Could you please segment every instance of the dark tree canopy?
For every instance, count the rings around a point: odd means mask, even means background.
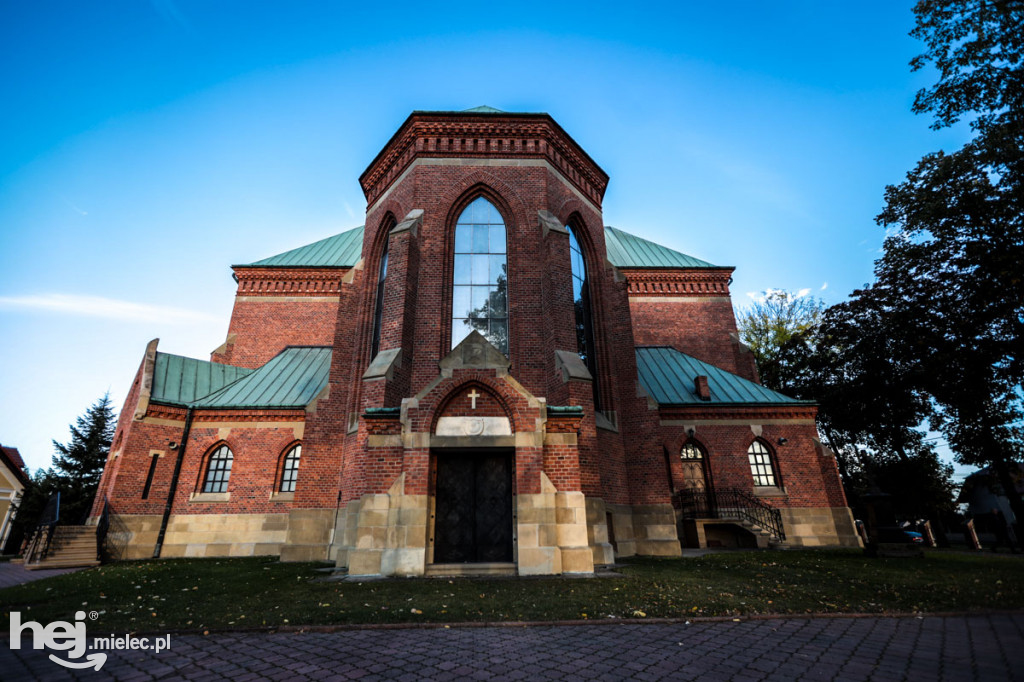
[[[824,333],[840,350],[853,347],[865,367],[855,373],[875,383],[875,398],[852,402],[848,416],[855,416],[860,406],[883,406],[894,427],[877,445],[896,452],[910,444],[901,435],[902,426],[926,415],[941,430],[961,463],[992,466],[1003,479],[1011,461],[1020,460],[1023,451],[1021,384],[1024,376],[1024,70],[1024,3],[1020,0],[922,0],[915,8],[917,23],[912,35],[924,41],[927,50],[911,63],[915,70],[932,64],[938,72],[938,83],[917,93],[914,111],[933,114],[936,129],[967,119],[974,137],[960,150],[925,155],[902,183],[885,188],[885,208],[876,220],[889,234],[875,269],[876,281],[827,314]],[[1024,520],[1024,504],[1013,489],[1009,498],[1018,520]]]

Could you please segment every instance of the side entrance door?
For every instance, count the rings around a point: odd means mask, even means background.
[[[475,451],[465,452],[439,453],[436,457],[434,548],[434,562],[439,564],[509,562],[513,561],[512,503],[512,452]]]

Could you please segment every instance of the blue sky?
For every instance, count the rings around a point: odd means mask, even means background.
[[[266,257],[361,224],[366,204],[356,179],[409,113],[416,109],[462,109],[487,104],[507,111],[548,111],[612,177],[604,202],[605,222],[717,264],[736,266],[733,295],[738,306],[763,289],[807,290],[833,304],[870,279],[884,232],[874,224],[886,184],[898,182],[924,152],[956,148],[967,138],[963,128],[932,132],[927,118],[909,113],[913,93],[931,82],[933,73],[910,73],[908,62],[922,47],[906,35],[913,25],[912,2],[677,2],[629,8],[622,3],[465,3],[219,2],[180,0],[33,1],[0,0],[0,278],[0,443],[20,448],[31,468],[49,465],[51,439],[68,440],[67,426],[106,390],[120,409],[148,340],[160,336],[163,351],[204,358],[225,339],[234,291],[229,265]]]

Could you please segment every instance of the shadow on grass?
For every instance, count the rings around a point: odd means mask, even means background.
[[[322,563],[281,563],[272,557],[217,559],[175,559],[118,563],[0,590],[0,607],[7,623],[11,611],[21,611],[23,620],[72,620],[76,610],[97,611],[98,619],[89,625],[91,631],[140,632],[351,624],[525,621],[823,613],[902,613],[1024,608],[1024,587],[1020,578],[1024,563],[999,557],[930,552],[920,559],[867,559],[858,550],[723,553],[684,559],[625,559],[614,577],[597,579],[545,578],[517,579],[396,579],[362,582],[323,581]]]

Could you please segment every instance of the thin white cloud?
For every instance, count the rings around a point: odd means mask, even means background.
[[[350,218],[354,220],[357,219],[356,213],[352,207],[347,201],[343,200],[344,207]]]
[[[820,288],[821,291],[823,291],[827,289],[828,287],[828,281],[824,282]]]
[[[173,0],[151,0],[151,3],[156,12],[166,21],[177,25],[191,35],[195,35],[195,30],[177,7]]]
[[[67,205],[80,215],[84,216],[88,215],[88,212],[74,204],[64,197],[62,195],[61,200]]]
[[[801,288],[797,293],[795,297],[798,298],[806,296],[811,293],[811,289],[809,288]]]
[[[209,314],[178,308],[137,303],[96,296],[51,293],[20,296],[0,296],[0,309],[39,311],[65,315],[75,315],[88,317],[128,321],[174,324],[183,324],[203,322],[216,322],[220,319]]]

